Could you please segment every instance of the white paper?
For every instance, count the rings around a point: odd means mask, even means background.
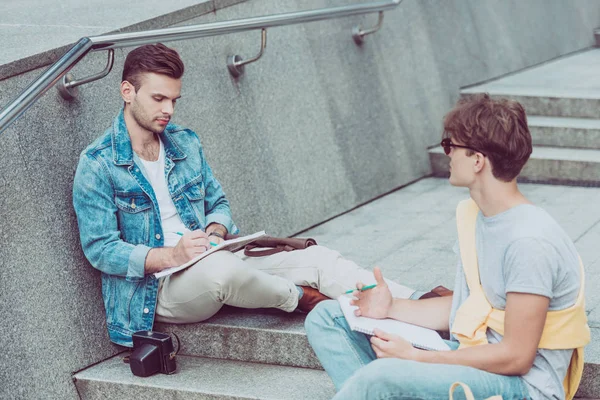
[[[345,295],[341,295],[338,299],[342,310],[350,328],[353,330],[373,335],[373,330],[376,328],[388,333],[394,334],[400,336],[411,343],[413,346],[428,350],[446,351],[451,349],[449,347],[435,330],[430,329],[407,323],[388,318],[384,319],[377,319],[354,315],[354,311],[357,307],[350,304],[351,296]]]
[[[241,249],[247,244],[263,236],[266,236],[265,231],[261,231],[253,234],[225,241],[218,245],[199,255],[187,262],[179,266],[166,269],[153,274],[157,279],[174,273],[182,270],[194,264],[200,260],[220,250],[226,250],[234,252]]]

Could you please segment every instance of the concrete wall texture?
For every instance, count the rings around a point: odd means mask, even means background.
[[[593,0],[530,1],[460,0],[437,1],[405,0],[396,10],[386,13],[383,28],[358,48],[351,39],[350,30],[355,23],[376,24],[374,15],[269,29],[268,45],[263,59],[246,67],[246,74],[236,82],[226,71],[225,56],[236,53],[249,58],[259,49],[259,31],[172,43],[186,61],[183,96],[177,107],[175,122],[195,129],[202,139],[207,157],[231,201],[234,217],[244,233],[265,229],[271,234],[288,235],[302,230],[430,173],[428,154],[425,149],[439,140],[442,117],[457,99],[459,88],[531,66],[593,45],[593,29],[600,24],[600,4]],[[89,266],[81,251],[71,197],[72,180],[80,151],[108,126],[121,105],[117,87],[127,49],[116,52],[116,68],[106,79],[81,87],[77,101],[64,102],[53,88],[0,137],[0,238],[0,314],[2,343],[0,377],[0,398],[77,398],[76,390],[70,381],[70,373],[119,352],[107,339],[98,273]],[[280,3],[270,0],[252,0],[185,22],[191,24],[348,4],[348,0],[317,0]],[[0,104],[5,105],[42,72],[41,68],[0,81]],[[103,69],[106,55],[94,52],[72,71],[78,78]]]

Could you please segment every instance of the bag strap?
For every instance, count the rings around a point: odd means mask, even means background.
[[[451,385],[451,386],[449,390],[449,400],[453,400],[453,393],[456,388],[460,386],[463,390],[466,398],[466,400],[475,400],[474,396],[469,386],[461,382],[456,382]],[[488,398],[485,400],[502,400],[502,396],[501,395],[497,395]]]
[[[266,236],[258,239],[246,245],[243,253],[248,257],[262,257],[272,255],[284,251],[289,252],[289,251],[306,249],[306,248],[318,244],[313,238],[286,238],[270,237]],[[257,248],[261,248],[265,250],[253,250]]]
[[[296,249],[288,245],[279,245],[273,248],[262,250],[253,250],[256,248],[262,248],[255,244],[249,244],[245,246],[244,253],[247,257],[262,257],[272,255],[284,251],[292,251]]]

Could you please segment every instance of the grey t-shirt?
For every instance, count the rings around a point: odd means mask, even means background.
[[[491,217],[484,217],[480,211],[476,223],[476,246],[481,282],[487,299],[495,309],[505,310],[507,292],[532,293],[550,298],[549,310],[560,310],[572,306],[577,298],[580,286],[580,272],[578,255],[574,245],[566,233],[547,212],[537,206],[523,204]],[[539,349],[530,372],[522,377],[533,399],[564,399],[565,395],[562,383],[569,365],[573,350],[555,350]],[[449,326],[452,326],[457,308],[468,298],[469,291],[460,259],[458,241],[454,249],[458,256],[458,266]],[[488,328],[487,335],[489,343],[499,343],[502,339],[502,335]]]

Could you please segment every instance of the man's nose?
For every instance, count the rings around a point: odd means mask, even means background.
[[[162,112],[170,116],[173,114],[174,110],[174,106],[171,100],[165,100],[162,105]]]

